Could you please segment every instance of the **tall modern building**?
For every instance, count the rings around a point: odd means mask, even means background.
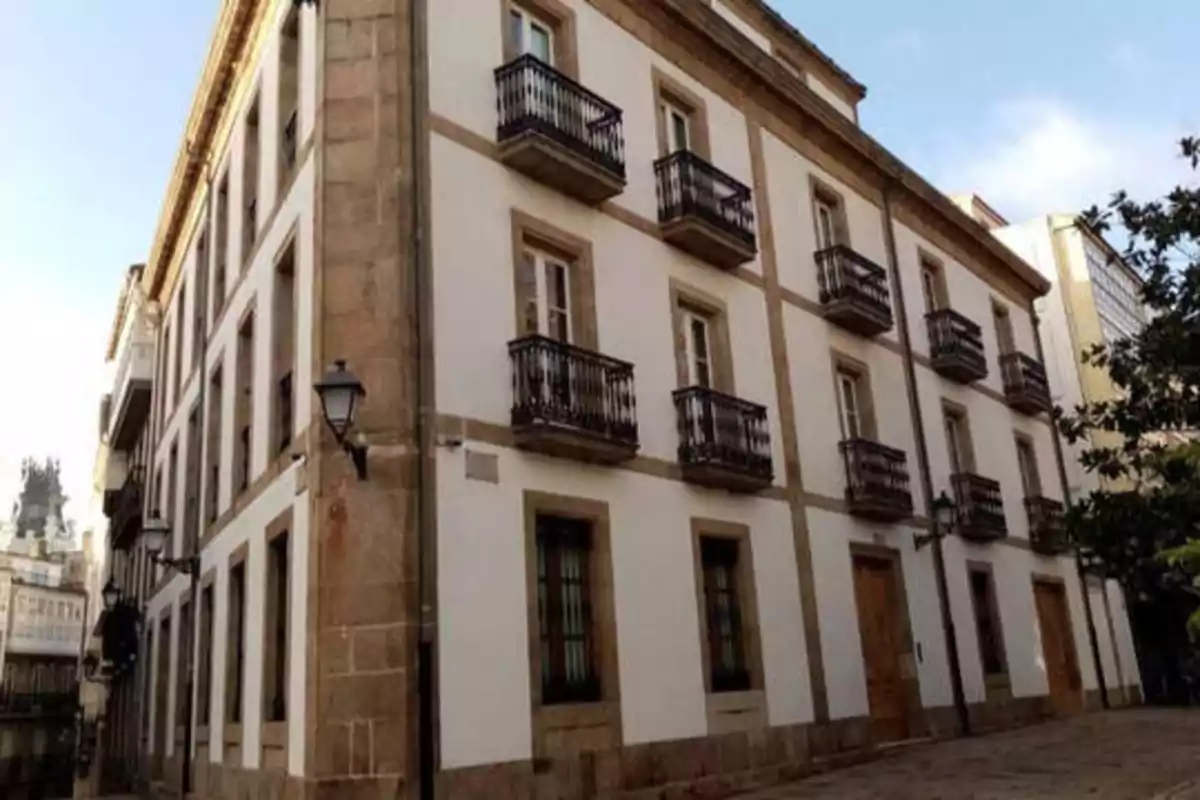
[[[760,0],[225,0],[144,268],[127,274],[109,355],[119,366],[110,403],[111,573],[129,620],[103,642],[122,675],[109,698],[107,759],[128,785],[176,790],[186,781],[199,796],[390,796],[435,782],[445,797],[590,797],[654,791],[716,792],[801,773],[834,754],[868,755],[887,742],[1024,723],[1099,706],[1099,665],[1115,657],[1063,538],[1061,473],[1032,312],[1049,281],[857,126],[865,88]]]

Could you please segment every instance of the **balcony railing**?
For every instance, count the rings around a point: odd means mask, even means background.
[[[913,506],[906,454],[902,451],[868,439],[843,440],[839,445],[846,471],[846,498],[851,514],[883,521],[894,521],[912,518]]]
[[[1006,399],[1010,407],[1023,413],[1034,415],[1051,409],[1051,395],[1046,370],[1042,363],[1035,359],[1022,353],[1013,352],[1002,355],[1000,361]]]
[[[625,165],[622,111],[533,55],[524,55],[497,69],[495,73],[499,117],[497,135],[503,161],[534,178],[587,202],[598,203],[621,192],[625,184]]]
[[[534,334],[509,343],[513,394],[511,421],[519,446],[549,454],[602,463],[614,463],[632,458],[638,447],[638,433],[632,365],[576,346]]]
[[[1027,497],[1025,501],[1029,530],[1031,548],[1037,553],[1050,556],[1060,555],[1069,551],[1071,544],[1065,524],[1063,504],[1059,501],[1043,497]]]
[[[987,542],[1006,537],[1007,531],[1000,484],[994,480],[970,473],[957,473],[951,477],[955,498],[957,517],[956,524],[960,537],[977,542]]]
[[[819,297],[825,317],[847,329],[864,336],[872,336],[893,328],[893,318],[886,272],[883,268],[845,245],[837,245],[815,253],[815,257],[818,267]]]
[[[944,376],[962,383],[969,383],[986,377],[988,371],[980,326],[964,316],[950,309],[942,309],[927,314],[927,319],[931,361],[934,369]]]
[[[110,537],[114,549],[124,549],[131,544],[139,531],[143,509],[145,467],[137,465],[130,468],[116,496],[110,523]]]
[[[679,439],[678,456],[684,479],[693,483],[744,492],[758,491],[770,485],[773,479],[773,471],[767,411],[765,407],[703,387],[695,386],[674,391]]]
[[[754,258],[757,250],[751,189],[690,151],[680,150],[655,162],[659,222],[666,240],[697,257],[723,268],[730,269]]]

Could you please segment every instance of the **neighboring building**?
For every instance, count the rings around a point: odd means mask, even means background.
[[[113,502],[111,575],[130,603],[146,609],[138,666],[108,702],[114,745],[142,753],[139,781],[179,787],[191,684],[195,787],[202,797],[283,791],[390,793],[417,780],[422,733],[433,735],[444,796],[480,796],[503,783],[512,796],[577,796],[697,781],[697,763],[732,783],[820,756],[954,729],[952,679],[932,552],[915,547],[943,491],[957,501],[957,534],[942,542],[962,680],[976,726],[995,727],[1096,706],[1098,685],[1080,582],[1064,546],[1046,378],[1037,354],[1033,308],[1048,282],[856,126],[864,88],[758,0],[503,0],[500,20],[471,1],[226,0],[146,265],[122,291],[142,298],[140,316],[122,299],[109,358],[125,359],[134,340],[122,333],[145,318],[156,346],[144,383],[115,382],[111,408],[138,408],[109,433],[110,465],[124,452],[126,503]],[[311,386],[343,358],[367,389],[345,448],[334,440]],[[158,514],[171,525],[166,557],[199,559],[195,574],[148,564],[136,532]],[[418,685],[437,693],[418,725]]]

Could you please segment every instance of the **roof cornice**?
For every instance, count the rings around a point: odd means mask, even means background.
[[[772,56],[757,47],[707,5],[689,0],[659,0],[672,15],[712,42],[758,78],[765,90],[773,93],[818,123],[835,137],[837,141],[871,164],[881,177],[897,186],[969,238],[971,242],[1007,268],[1011,275],[1039,296],[1049,292],[1050,283],[1042,274],[1014,253],[983,226],[877,141],[822,100]]]
[[[224,0],[184,131],[183,140],[176,158],[143,278],[143,286],[149,298],[157,299],[176,251],[180,234],[193,196],[203,177],[204,165],[235,82],[238,64],[246,44],[257,6],[264,0]]]

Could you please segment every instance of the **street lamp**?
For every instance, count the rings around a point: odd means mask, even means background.
[[[947,535],[953,530],[957,510],[955,504],[943,490],[938,497],[932,502],[933,518],[932,523],[933,527],[931,532],[927,534],[915,534],[914,539],[915,549],[920,550],[926,545]]]
[[[360,480],[367,479],[367,446],[349,441],[347,437],[353,426],[358,408],[366,394],[363,384],[347,367],[346,360],[335,360],[333,367],[313,387],[320,399],[323,415],[336,440],[350,457]]]
[[[199,554],[177,559],[163,556],[162,553],[171,530],[170,525],[155,512],[143,525],[141,531],[141,541],[144,549],[151,560],[164,566],[171,567],[185,574],[193,574],[198,566]]]

